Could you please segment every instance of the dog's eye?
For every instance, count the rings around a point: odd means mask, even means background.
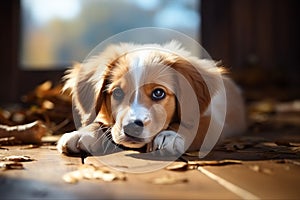
[[[122,89],[118,87],[114,89],[112,94],[114,99],[117,100],[122,100],[124,96],[124,93]]]
[[[164,98],[165,98],[166,94],[164,90],[160,88],[156,88],[158,89],[154,89],[152,92],[152,97],[151,95],[152,100],[156,101],[161,100]]]

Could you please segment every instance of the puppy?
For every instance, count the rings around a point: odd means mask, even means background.
[[[132,148],[141,148],[146,146],[148,151],[158,151],[162,154],[178,155],[188,151],[211,149],[218,139],[244,132],[246,126],[243,100],[239,89],[229,78],[222,74],[225,70],[221,67],[217,67],[214,61],[201,59],[191,56],[189,52],[182,48],[180,43],[172,41],[164,45],[152,44],[146,44],[142,45],[125,43],[110,46],[99,55],[81,64],[77,64],[67,72],[65,77],[66,81],[64,89],[71,89],[74,107],[73,111],[75,123],[80,127],[77,131],[64,134],[58,142],[57,147],[61,153],[78,153],[82,152],[95,153],[104,153],[110,145]]]

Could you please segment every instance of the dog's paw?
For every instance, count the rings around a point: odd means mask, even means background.
[[[73,131],[75,132],[66,133],[62,135],[62,136],[57,143],[56,147],[59,152],[62,153],[78,153],[81,151],[77,148],[77,144],[80,137],[77,131]]]
[[[183,154],[185,150],[184,145],[184,140],[180,135],[173,131],[162,131],[162,132],[158,134],[155,138],[153,142],[153,150],[155,150],[159,152],[159,154],[163,156],[168,155],[179,155]]]
[[[57,149],[60,153],[73,154],[84,152],[92,154],[93,153],[97,153],[101,152],[103,144],[103,140],[102,142],[101,137],[102,134],[98,134],[94,132],[88,132],[81,130],[77,130],[79,131],[74,131],[69,133],[65,133],[59,140],[57,144]]]

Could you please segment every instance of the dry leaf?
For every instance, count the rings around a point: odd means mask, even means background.
[[[77,165],[77,163],[70,162],[66,162],[66,163],[63,164],[67,166]]]
[[[234,151],[241,150],[252,147],[260,143],[265,141],[265,139],[261,137],[256,137],[242,136],[244,137],[234,138],[233,138],[225,140],[223,144],[222,143],[223,148],[221,149],[224,149],[228,151]]]
[[[261,171],[260,170],[260,166],[256,165],[252,165],[254,166],[250,166],[249,168],[254,171],[257,172]]]
[[[34,161],[34,159],[33,159],[28,156],[17,156],[13,155],[11,156],[7,156],[0,159],[3,161],[8,161],[21,162],[25,162]]]
[[[251,142],[235,141],[232,142],[225,145],[225,149],[228,151],[232,151],[241,150],[254,146],[255,143]]]
[[[15,137],[6,137],[4,138],[0,138],[0,145],[2,143],[6,144],[10,142],[13,142],[15,139]]]
[[[34,122],[22,125],[13,126],[1,125],[0,126],[0,138],[3,138],[14,137],[14,142],[23,144],[28,143],[32,144],[33,143],[41,143],[41,139],[48,131],[47,127],[40,121],[34,121]]]
[[[55,106],[54,103],[48,100],[44,100],[41,106],[44,110],[45,109],[49,110],[54,109]]]
[[[275,108],[277,112],[300,112],[300,102],[299,100],[295,100],[295,101],[281,103],[277,103],[276,107]]]
[[[99,167],[92,165],[85,164],[80,166],[79,166],[78,170],[67,173],[62,177],[65,182],[70,183],[76,183],[80,180],[85,179],[91,180],[98,179],[108,182],[110,182],[116,180],[126,180],[126,176],[123,174],[115,172],[113,172],[109,169],[105,167]]]
[[[195,160],[191,160],[193,161],[188,161],[188,163],[181,162],[172,164],[165,168],[168,170],[179,171],[184,171],[193,169],[197,169],[200,166],[221,166],[233,164],[242,164],[242,161],[238,160],[215,160],[211,161]]]
[[[242,161],[238,160],[218,160],[208,161],[199,160],[195,161],[188,161],[189,166],[190,165],[205,166],[220,166],[234,164],[242,164]]]
[[[250,168],[250,169],[256,172],[259,172],[270,175],[271,173],[272,175],[272,170],[267,168],[263,168],[258,165],[253,165],[248,167]]]
[[[286,145],[279,145],[278,143],[272,142],[265,142],[255,145],[256,148],[259,148],[260,153],[261,152],[276,153],[276,155],[283,154],[288,154],[297,157],[298,154],[299,156],[300,148],[300,147],[297,146],[298,143],[288,143],[290,144],[284,143]],[[281,141],[280,144],[283,144]]]
[[[268,174],[272,174],[272,170],[267,168],[263,168],[262,171],[263,173]]]
[[[188,179],[186,178],[178,178],[167,175],[166,176],[158,177],[159,178],[155,178],[150,182],[154,184],[165,185],[169,185],[173,184],[184,183],[188,182]]]
[[[103,181],[110,182],[117,179],[118,177],[117,178],[116,174],[110,173],[101,173],[103,174],[99,176],[101,177],[96,177],[102,179]]]
[[[177,171],[184,171],[188,169],[188,164],[184,162],[175,162],[165,168],[168,170]]]
[[[276,143],[276,144],[280,146],[295,147],[300,147],[300,143],[295,143],[282,140],[278,140],[274,142]]]
[[[300,166],[300,162],[295,160],[285,159],[276,161],[277,163],[284,164],[288,163],[289,164],[293,164],[299,166]]]
[[[78,171],[74,171],[64,174],[62,178],[65,182],[73,184],[78,182],[79,180],[83,179],[83,177],[80,171],[76,170]]]
[[[5,170],[14,169],[24,169],[23,164],[18,162],[8,161],[4,161],[6,162],[0,162],[0,168]]]
[[[192,157],[199,157],[199,151],[195,151],[191,152],[186,152],[185,155]]]
[[[290,147],[289,149],[293,152],[296,152],[294,153],[299,152],[300,152],[300,147]]]
[[[45,82],[39,85],[39,87],[38,85],[36,89],[37,93],[39,92],[46,91],[50,90],[52,86],[52,82],[50,81],[45,81]]]
[[[262,100],[264,101],[253,102],[250,106],[249,104],[249,108],[250,112],[255,113],[255,112],[260,113],[270,113],[275,112],[275,102],[271,100]]]
[[[39,145],[30,144],[30,145],[23,146],[19,149],[23,150],[28,149],[33,149],[38,148],[41,146]]]

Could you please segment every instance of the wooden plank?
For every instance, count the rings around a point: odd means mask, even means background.
[[[73,193],[73,191],[64,190],[68,186],[62,181],[61,176],[68,171],[76,169],[76,166],[80,163],[80,159],[76,158],[61,156],[54,150],[49,147],[45,147],[30,149],[22,149],[26,146],[11,146],[6,148],[9,150],[0,150],[0,156],[19,155],[24,155],[29,156],[36,160],[31,162],[23,162],[25,170],[0,170],[0,195],[5,199],[15,199],[46,198],[50,199],[53,198],[70,198],[77,197]]]
[[[65,173],[76,170],[81,164],[81,159],[78,157],[70,157],[59,154],[53,147],[43,146],[39,148],[25,149],[21,146],[14,146],[5,151],[3,146],[0,151],[0,158],[5,156],[14,155],[26,155],[36,160],[31,162],[23,162],[25,170],[0,170],[0,190],[1,198],[8,199],[24,198],[53,199],[58,198],[87,199],[93,198],[102,199],[160,199],[164,198],[177,199],[235,199],[246,198],[241,194],[231,191],[221,183],[204,173],[197,170],[179,171],[174,171],[166,170],[165,167],[170,161],[159,159],[151,159],[131,151],[125,151],[105,156],[105,158],[97,156],[86,158],[85,162],[99,166],[104,165],[100,160],[106,159],[106,165],[110,160],[110,164],[115,168],[124,169],[140,169],[147,165],[152,166],[161,166],[153,171],[150,170],[146,173],[132,173],[126,172],[126,181],[118,181],[106,182],[99,180],[81,180],[76,184],[68,184],[63,181],[62,177]],[[226,181],[231,184],[243,189],[258,198],[267,199],[277,198],[284,199],[298,198],[300,194],[298,186],[300,176],[299,163],[295,161],[279,164],[278,161],[271,160],[269,161],[243,161],[242,164],[221,166],[204,166],[202,168]],[[154,181],[163,177],[174,179],[179,181],[173,184],[154,184]]]
[[[8,199],[28,199],[32,198],[45,199],[60,199],[64,198],[81,199],[89,199],[93,198],[102,199],[160,199],[164,198],[179,199],[206,199],[210,198],[214,199],[218,198],[237,199],[238,197],[206,176],[200,173],[196,170],[181,172],[170,171],[163,169],[147,173],[126,173],[127,179],[124,181],[105,182],[100,180],[82,180],[75,184],[70,184],[66,183],[62,180],[62,176],[66,173],[77,169],[81,164],[81,159],[77,157],[68,157],[60,154],[55,150],[47,146],[33,149],[20,149],[20,146],[16,147],[8,147],[9,151],[0,150],[0,157],[11,155],[26,155],[36,160],[31,162],[23,162],[25,170],[0,170],[0,190],[1,198]],[[154,184],[152,181],[165,176],[173,178],[177,180],[186,180],[173,184]],[[99,166],[99,161],[97,157],[89,157],[85,161]],[[115,160],[122,160],[124,156],[124,151],[123,154],[110,155]],[[142,159],[130,157],[133,166],[132,159],[136,159],[139,164]],[[147,162],[164,162],[162,161],[148,160]],[[126,153],[132,154],[131,151]]]
[[[241,165],[224,166],[223,168],[210,166],[208,167],[204,167],[205,169],[222,178],[254,194],[262,199],[298,199],[300,196],[299,184],[300,176],[300,170],[299,166],[291,163],[280,164],[275,161],[251,161],[245,162]]]
[[[116,161],[121,161],[121,167],[127,171],[131,171],[133,173],[126,173],[127,181],[122,183],[119,182],[114,184],[106,184],[109,190],[114,191],[114,197],[118,199],[120,198],[133,199],[160,199],[164,198],[173,199],[214,199],[218,198],[233,199],[238,199],[239,197],[218,184],[206,176],[200,173],[196,170],[192,170],[181,172],[170,171],[163,168],[159,169],[155,168],[158,166],[166,166],[171,163],[170,161],[152,160],[142,160],[135,157],[125,156],[132,154],[132,151],[125,151],[118,153],[105,156],[105,158],[97,156],[95,157],[90,157],[86,159],[86,163],[92,163],[96,165],[101,165],[101,162],[106,161],[109,159],[114,162],[109,163],[116,167]],[[186,182],[168,185],[168,184],[157,185],[152,183],[153,181],[161,177],[170,177],[176,179],[183,179],[188,181]],[[146,164],[154,166],[155,171],[150,171],[149,168],[143,168],[151,172],[141,173],[140,166],[145,166]],[[135,173],[132,169],[138,169],[139,173]]]

